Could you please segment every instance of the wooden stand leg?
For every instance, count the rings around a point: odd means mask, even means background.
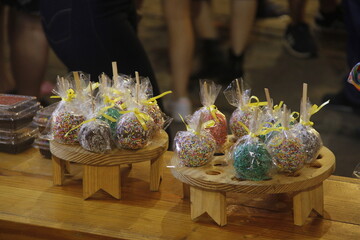
[[[226,209],[226,192],[209,191],[197,188],[190,186],[190,190],[191,212],[191,219],[193,220],[201,215],[206,212],[218,225],[223,226],[227,224]]]
[[[69,161],[65,161],[65,172],[66,174],[70,174],[70,162]]]
[[[293,200],[294,222],[295,225],[302,226],[313,209],[320,215],[322,216],[323,214],[323,185],[322,183],[317,186],[298,193],[294,195]]]
[[[110,166],[96,166],[84,165],[83,184],[83,195],[84,199],[88,198],[99,190],[101,189],[108,193],[112,196],[117,199],[121,199],[121,180],[120,165]]]
[[[163,155],[162,154],[159,158],[151,160],[150,173],[150,191],[158,191],[159,189],[160,182],[162,177],[163,157]]]
[[[183,199],[189,199],[190,197],[190,186],[188,184],[184,183],[183,184]]]
[[[66,163],[67,162],[53,155],[52,156],[53,176],[53,184],[56,185],[62,185],[64,181],[65,165]]]

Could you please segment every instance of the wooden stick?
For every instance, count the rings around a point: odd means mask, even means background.
[[[205,102],[207,102],[208,97],[209,99],[208,85],[206,81],[205,80],[203,85],[204,99],[205,97]]]
[[[268,88],[264,88],[266,98],[267,102],[267,104],[271,112],[272,112],[273,105],[270,95]]]
[[[95,106],[93,94],[92,82],[90,81],[89,85],[90,89],[91,102],[92,106],[92,113],[96,112],[95,111]]]
[[[240,105],[242,105],[242,95],[241,90],[238,79],[235,80],[236,84],[236,91],[237,95]]]
[[[287,119],[288,110],[286,104],[283,104],[283,108],[282,119],[282,124],[284,128],[288,128],[289,126],[287,125],[289,125],[287,120],[286,117]]]
[[[204,113],[202,112],[201,111],[200,116],[197,127],[196,128],[196,132],[200,133],[203,121],[203,117]]]
[[[76,92],[77,96],[81,97],[82,95],[82,89],[80,80],[79,75],[80,74],[76,71],[74,72],[73,73],[73,74],[75,82]]]
[[[105,89],[106,86],[107,88],[107,79],[105,75],[105,73],[102,73],[101,77],[102,83],[101,83]]]
[[[306,115],[305,112],[307,101],[307,87],[308,87],[307,83],[303,83],[303,88],[302,99],[300,107],[300,117],[304,117]]]
[[[112,64],[113,77],[114,85],[117,86],[118,82],[118,75],[117,62],[115,61],[113,61]]]
[[[140,81],[139,74],[136,70],[135,72],[136,84],[136,100],[137,104],[139,101],[139,97],[140,85]]]

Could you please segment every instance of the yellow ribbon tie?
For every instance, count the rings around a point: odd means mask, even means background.
[[[83,124],[96,120],[96,118],[91,118],[91,119],[84,121],[78,125],[69,130],[64,136],[67,137],[69,133],[83,125]]]
[[[157,101],[156,100],[162,97],[171,93],[173,92],[171,91],[167,91],[163,93],[154,97],[150,98],[147,100],[143,101],[143,104],[148,105],[156,105],[157,103]]]
[[[279,104],[274,106],[273,109],[275,111],[276,111],[280,110],[283,104],[283,100],[282,102],[281,100]]]
[[[116,122],[118,120],[108,115],[103,113],[102,115],[101,113],[101,116],[108,120],[112,122]]]
[[[62,98],[62,100],[65,101],[69,102],[70,101],[74,99],[75,97],[76,99],[76,95],[73,89],[68,89],[66,92],[67,95],[66,98]],[[61,98],[60,96],[52,96],[49,98]]]
[[[148,128],[145,121],[149,121],[151,118],[150,116],[142,112],[140,112],[138,108],[134,108],[133,110],[125,111],[120,111],[121,114],[124,114],[132,112],[134,113],[137,119],[142,126],[144,130],[148,130]]]
[[[317,106],[315,103],[310,109],[310,116],[318,112],[322,108],[330,102],[330,100],[327,101],[322,104],[323,105]]]
[[[203,128],[206,128],[204,129],[209,128],[216,126],[215,125],[215,121],[214,120],[210,120],[208,121],[204,123],[203,122],[203,126],[202,124]]]
[[[257,99],[259,98],[255,96],[251,96],[247,105],[251,107],[255,107],[266,106],[267,104],[267,102],[266,101],[262,102],[259,101],[261,100]],[[255,102],[250,102],[253,100],[255,100]]]
[[[249,129],[243,122],[239,121],[238,122],[245,130],[248,134],[249,135],[252,137],[256,137],[257,135],[256,134],[251,132]]]
[[[301,119],[300,118],[300,123],[305,126],[313,126],[314,124],[314,122],[310,121],[304,121]]]
[[[216,122],[219,122],[219,120],[217,116],[216,115],[217,111],[218,113],[219,111],[215,105],[211,105],[207,107],[211,114],[213,118]]]

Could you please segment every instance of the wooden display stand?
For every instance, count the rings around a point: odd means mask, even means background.
[[[184,197],[190,196],[191,206],[191,219],[194,219],[206,212],[218,225],[223,226],[227,224],[226,209],[226,192],[232,192],[258,194],[268,194],[289,193],[293,193],[293,204],[294,224],[300,226],[304,224],[311,211],[314,209],[319,215],[323,215],[323,181],[331,175],[335,169],[335,157],[331,151],[325,147],[323,147],[316,162],[313,166],[306,166],[300,170],[296,176],[289,176],[278,174],[268,181],[244,181],[238,180],[235,176],[235,171],[232,165],[227,165],[223,158],[225,157],[215,157],[213,161],[205,166],[192,168],[186,167],[173,168],[172,172],[175,177],[184,183]],[[176,161],[176,154],[171,161]]]
[[[121,197],[121,179],[120,166],[124,164],[130,164],[146,161],[150,161],[150,191],[158,191],[162,173],[163,162],[162,157],[168,148],[168,136],[166,132],[162,130],[152,139],[150,144],[144,148],[139,150],[125,150],[115,149],[106,154],[99,154],[90,152],[84,149],[79,145],[67,145],[58,143],[54,141],[50,141],[50,150],[52,154],[53,170],[53,179],[54,185],[62,185],[64,181],[64,175],[66,170],[69,170],[69,162],[73,162],[81,164],[84,166],[83,178],[83,196],[85,200],[101,189],[108,193],[115,198],[120,199]]]

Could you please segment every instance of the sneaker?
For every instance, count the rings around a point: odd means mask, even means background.
[[[185,97],[182,97],[178,99],[171,104],[172,105],[172,109],[171,110],[173,119],[177,122],[181,122],[182,121],[179,115],[179,114],[184,118],[192,113],[192,104],[189,98]]]
[[[294,25],[289,25],[286,30],[284,38],[284,45],[287,51],[292,55],[299,58],[307,58],[316,57],[317,53],[317,49],[314,38],[310,32],[309,27],[307,24],[303,23],[299,23]]]
[[[315,18],[315,25],[317,29],[321,30],[330,31],[332,30],[341,31],[341,30],[345,32],[345,25],[343,15],[343,11],[341,7],[337,6],[336,10],[334,12],[328,13],[324,13],[320,11],[318,13],[316,17]]]

